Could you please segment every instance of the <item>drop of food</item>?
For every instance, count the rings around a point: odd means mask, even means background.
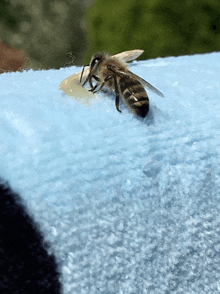
[[[76,100],[86,104],[87,105],[89,105],[89,99],[93,98],[94,96],[94,95],[80,84],[79,83],[81,72],[81,71],[77,73],[70,76],[63,80],[59,86],[59,89],[63,91],[66,95],[70,96],[76,99]]]

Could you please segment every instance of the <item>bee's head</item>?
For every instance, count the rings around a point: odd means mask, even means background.
[[[94,54],[93,55],[90,62],[90,69],[93,70],[94,68],[94,71],[101,62],[104,58],[106,54],[103,52],[99,52]]]

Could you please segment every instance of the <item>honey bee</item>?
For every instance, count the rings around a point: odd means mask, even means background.
[[[101,90],[106,86],[108,90],[114,92],[116,97],[115,102],[116,108],[120,113],[119,104],[119,98],[122,97],[123,101],[132,112],[139,116],[144,118],[147,114],[149,110],[149,101],[147,93],[144,87],[148,88],[158,95],[164,97],[162,93],[146,81],[140,77],[128,70],[128,65],[124,62],[127,61],[134,60],[133,55],[130,59],[129,56],[128,51],[126,51],[114,56],[109,55],[108,53],[102,52],[93,54],[89,66],[89,71],[87,76],[81,85],[84,86],[88,81],[91,88],[89,91],[96,93]],[[82,81],[85,66],[82,70],[80,80],[80,84]],[[93,80],[96,83],[93,87]],[[126,53],[126,57],[122,55]]]
[[[65,94],[69,96],[73,96],[75,98],[79,101],[85,102],[86,99],[86,105],[90,104],[88,102],[93,96],[93,94],[79,84],[79,81],[82,74],[82,70],[69,76],[62,81],[59,86],[59,90],[62,90]],[[119,53],[113,56],[119,58],[123,61],[128,62],[134,60],[140,56],[144,51],[145,50],[135,49],[136,50],[131,50]],[[83,68],[84,74],[86,77],[89,73],[89,68]]]

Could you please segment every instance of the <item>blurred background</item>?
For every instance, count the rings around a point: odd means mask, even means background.
[[[220,51],[220,5],[219,0],[119,0],[106,1],[102,0],[0,0],[0,72],[15,70],[22,68],[44,69],[65,67],[66,66],[87,64],[95,51],[107,51],[111,54],[133,49],[144,49],[145,51],[141,58],[146,59],[169,56],[173,56]]]

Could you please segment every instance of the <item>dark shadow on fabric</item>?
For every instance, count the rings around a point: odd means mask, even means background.
[[[39,293],[56,294],[61,293],[61,285],[59,281],[59,276],[60,276],[54,255],[49,255],[46,249],[43,238],[37,226],[25,210],[18,195],[11,190],[11,188],[0,180],[0,265],[0,292],[5,294],[8,293],[13,294],[17,293],[22,294]]]

